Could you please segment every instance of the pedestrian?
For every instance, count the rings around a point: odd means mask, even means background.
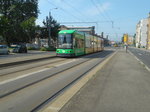
[[[125,48],[127,54],[128,47],[127,43],[125,43]]]

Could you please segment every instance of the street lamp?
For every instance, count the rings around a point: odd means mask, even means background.
[[[51,24],[52,20],[51,15],[51,10],[57,9],[59,8],[54,8],[50,9],[49,13],[49,17],[48,24],[49,22],[48,27],[49,36],[48,41],[48,45],[50,48],[51,44]]]

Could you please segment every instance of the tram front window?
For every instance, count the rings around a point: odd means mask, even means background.
[[[72,35],[70,34],[59,34],[58,39],[58,48],[62,48],[65,49],[63,48],[71,49],[72,47]]]

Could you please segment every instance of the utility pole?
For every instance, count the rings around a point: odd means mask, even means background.
[[[51,27],[52,19],[51,14],[51,10],[55,9],[59,9],[57,8],[52,8],[54,9],[50,9],[49,13],[48,22],[48,33],[49,31],[48,35],[49,33],[48,38],[48,46],[51,47],[51,45],[52,47],[51,42],[52,44],[51,39],[52,41],[51,36]]]
[[[51,23],[52,19],[51,16],[51,12],[49,12],[48,25],[48,35],[49,33],[48,38],[48,46],[51,47]]]
[[[104,32],[101,32],[101,37],[104,38]]]

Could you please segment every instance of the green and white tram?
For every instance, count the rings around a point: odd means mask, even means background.
[[[103,44],[103,39],[98,37],[94,36],[81,32],[74,30],[63,30],[59,32],[57,42],[57,47],[56,52],[57,56],[67,57],[71,57],[78,56],[91,53],[95,52],[102,51],[104,47]]]

